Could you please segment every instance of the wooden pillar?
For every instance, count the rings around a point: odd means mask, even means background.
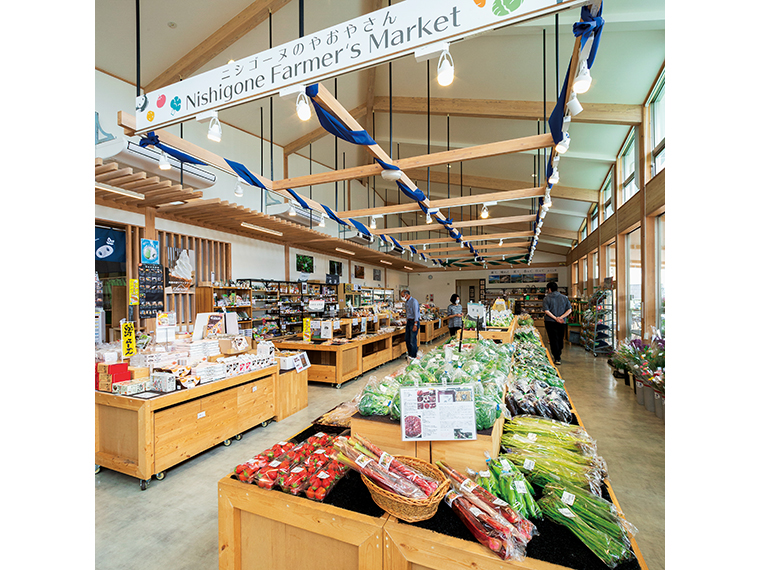
[[[627,284],[626,255],[626,235],[618,233],[616,237],[616,311],[617,330],[618,332],[617,341],[619,342],[625,340],[629,334],[627,323]]]
[[[638,139],[640,152],[639,159],[639,170],[641,174],[641,242],[642,276],[642,338],[648,338],[651,327],[656,325],[657,302],[656,285],[656,262],[655,219],[647,216],[647,198],[646,189],[651,177],[651,154],[650,117],[650,107],[647,105],[642,108],[642,123],[638,130]]]
[[[287,244],[284,248],[285,270],[285,281],[290,281],[290,249]]]
[[[151,207],[146,207],[144,210],[144,216],[145,224],[144,235],[145,239],[156,240],[158,239],[158,234],[155,225],[155,217],[156,209]],[[148,332],[156,330],[156,319],[154,318],[142,319],[142,328]],[[164,249],[161,243],[159,243],[159,257]],[[164,307],[167,306],[166,294],[164,294]],[[138,241],[138,252],[140,246],[139,239]]]

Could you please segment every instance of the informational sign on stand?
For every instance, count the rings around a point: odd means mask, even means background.
[[[324,311],[325,305],[325,301],[316,299],[310,299],[308,303],[308,307],[309,311]]]
[[[451,385],[449,386],[415,387],[405,387],[400,389],[402,441],[456,441],[477,439],[474,400],[474,390],[472,385]]]
[[[304,318],[303,321],[302,331],[303,339],[306,343],[311,341],[311,318]]]
[[[125,359],[130,357],[136,354],[135,322],[127,321],[121,323],[122,349],[122,358]]]
[[[165,312],[163,313],[158,313],[156,323],[156,343],[167,343],[174,342],[176,335],[176,312]]]
[[[303,371],[310,367],[310,362],[308,356],[305,352],[301,352],[294,360],[295,368],[298,374]]]

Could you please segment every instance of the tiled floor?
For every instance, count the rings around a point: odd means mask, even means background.
[[[153,480],[147,491],[141,491],[136,479],[105,469],[95,476],[95,526],[96,568],[103,570],[135,569],[152,570],[214,569],[218,567],[217,542],[217,482],[238,464],[280,440],[292,437],[324,412],[355,396],[371,376],[383,376],[405,365],[405,359],[398,359],[336,389],[327,385],[309,384],[309,407],[282,421],[252,429],[228,447],[218,446],[168,470],[164,481]],[[580,347],[568,346],[563,354],[561,370],[568,391],[589,433],[597,440],[599,452],[607,462],[612,485],[626,517],[640,529],[637,538],[649,570],[662,570],[664,566],[664,422],[638,404],[632,390],[613,377],[604,357],[595,358]]]

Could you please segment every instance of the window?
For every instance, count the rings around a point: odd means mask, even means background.
[[[582,295],[587,295],[589,292],[587,288],[588,274],[588,260],[585,256],[581,261],[581,274],[580,278],[581,280],[581,291]]]
[[[633,128],[627,139],[620,157],[620,164],[622,172],[622,202],[624,203],[639,191],[636,182],[636,172],[637,168],[636,151],[636,136],[635,138],[636,129]]]
[[[603,219],[603,221],[609,219],[614,213],[612,185],[612,173],[610,173],[607,178],[602,188]]]
[[[599,254],[597,250],[591,255],[592,273],[593,279],[592,284],[594,288],[600,285],[599,278]]]
[[[628,329],[628,336],[631,338],[641,338],[642,301],[641,290],[642,279],[641,256],[641,229],[637,229],[626,236],[627,256],[627,304],[626,309]]]
[[[658,269],[657,276],[657,289],[659,292],[657,316],[658,327],[663,338],[665,334],[665,213],[657,218],[656,229],[657,251],[657,265]]]
[[[580,229],[581,235],[581,241],[585,240],[587,236],[587,222],[585,219],[582,223],[581,230]]]
[[[607,265],[605,273],[605,277],[611,277],[614,282],[616,279],[616,246],[615,242],[613,242],[607,246],[606,254]]]
[[[575,297],[579,297],[580,293],[579,289],[578,262],[572,263],[572,275],[571,279],[572,283],[572,295]]]
[[[663,72],[654,90],[650,102],[650,117],[651,123],[650,128],[652,140],[651,139],[652,153],[652,177],[660,172],[665,166],[665,81]]]
[[[590,233],[597,229],[599,220],[598,211],[598,204],[594,204],[592,211],[591,209],[590,220]]]

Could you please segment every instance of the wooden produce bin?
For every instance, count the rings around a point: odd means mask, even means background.
[[[307,369],[309,381],[326,383],[335,385],[339,387],[344,383],[362,374],[361,343],[353,342],[341,345],[331,345],[307,343],[300,341],[283,341],[274,343],[279,350],[302,351],[307,353],[311,366]]]
[[[351,418],[351,434],[358,434],[370,440],[381,449],[392,455],[401,455],[413,457],[430,462],[430,442],[403,441],[401,435],[401,428],[400,423],[385,416],[366,416],[356,413]]]
[[[383,570],[383,527],[388,518],[387,514],[374,517],[287,494],[276,490],[267,491],[227,476],[218,482],[219,570],[249,570],[265,568],[269,570],[289,570],[296,568],[331,570]]]
[[[502,342],[503,343],[508,343],[512,341],[513,336],[511,332],[507,330],[497,329],[488,329],[484,330],[479,330],[479,335],[477,330],[463,330],[463,339],[477,339],[475,338],[489,339]]]
[[[362,341],[362,368],[363,372],[373,369],[392,360],[392,333],[381,335]]]
[[[479,471],[485,468],[485,457],[484,452],[488,452],[494,459],[500,452],[501,438],[505,421],[503,416],[497,420],[492,428],[478,432],[476,440],[456,441],[429,441],[431,463],[441,460],[461,473],[466,473],[467,468]]]
[[[275,397],[278,366],[271,367],[155,397],[147,400],[136,397],[100,392],[95,393],[95,464],[141,479],[141,488],[145,489],[152,475],[162,475],[165,470],[215,445],[236,436],[260,423],[270,420],[275,414]]]
[[[301,410],[307,407],[308,403],[308,369],[303,370],[299,373],[294,369],[289,370],[280,370],[277,377],[276,388],[275,414],[274,419],[280,421]]]
[[[420,321],[420,330],[418,336],[421,342],[425,343],[430,342],[435,339],[448,334],[448,326],[447,324],[450,317],[448,316],[432,321]]]
[[[392,349],[391,359],[394,360],[406,354],[407,352],[406,344],[405,339],[405,330],[400,331],[391,334],[391,351]],[[419,343],[419,334],[418,336],[418,345]]]

